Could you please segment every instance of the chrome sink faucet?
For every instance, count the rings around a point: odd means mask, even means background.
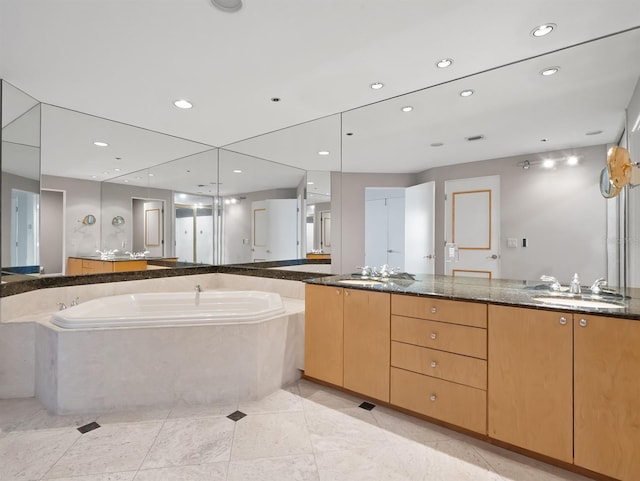
[[[592,284],[590,289],[593,294],[600,294],[602,291],[602,287],[608,285],[607,281],[603,278],[598,278]]]
[[[560,283],[555,277],[546,275],[542,275],[539,279],[545,282],[550,282],[550,290],[559,292],[561,289],[561,285]]]

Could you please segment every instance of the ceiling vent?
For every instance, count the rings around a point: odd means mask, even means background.
[[[484,139],[484,135],[475,135],[477,136],[472,136],[464,138],[468,141],[475,141]]]

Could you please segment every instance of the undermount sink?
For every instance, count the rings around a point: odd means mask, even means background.
[[[585,299],[561,297],[534,297],[533,300],[550,304],[574,307],[600,308],[607,309],[621,309],[627,307],[623,304],[612,302],[602,299]]]
[[[349,285],[368,287],[377,287],[382,286],[385,284],[384,282],[366,279],[344,279],[337,282],[339,283]]]

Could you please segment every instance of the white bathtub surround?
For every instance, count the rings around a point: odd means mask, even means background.
[[[251,323],[215,325],[217,324],[100,329],[63,329],[48,323],[38,324],[36,330],[36,395],[50,411],[57,413],[99,412],[139,407],[170,406],[177,402],[196,403],[235,403],[242,400],[258,399],[299,378],[303,360],[304,302],[296,299],[284,299],[285,314]]]
[[[0,323],[0,398],[34,397],[35,361],[35,351],[34,340],[35,324],[31,322],[18,322],[14,323]]]
[[[195,295],[195,284],[201,285],[203,293],[216,289],[259,290],[278,293],[284,298],[291,298],[289,305],[304,298],[304,286],[302,282],[279,279],[261,278],[246,276],[215,273],[121,282],[72,286],[39,290],[2,298],[0,302],[0,399],[41,396],[47,406],[56,404],[54,390],[44,388],[56,385],[58,373],[48,366],[48,362],[57,357],[60,351],[56,333],[43,331],[35,327],[40,323],[48,323],[51,315],[57,311],[57,302],[63,302],[69,306],[73,299],[79,298],[81,305],[90,300],[108,296],[141,293],[181,291]],[[295,365],[299,368],[302,364],[302,351]],[[38,332],[38,356],[36,360],[36,332]],[[295,312],[302,312],[304,307],[297,307]]]

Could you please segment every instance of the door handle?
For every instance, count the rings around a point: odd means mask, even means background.
[[[496,254],[494,254],[492,255],[487,257],[487,259],[491,259],[496,260],[500,258],[500,256]]]
[[[423,258],[428,259],[435,259],[435,254],[428,254],[430,255],[423,256]]]

